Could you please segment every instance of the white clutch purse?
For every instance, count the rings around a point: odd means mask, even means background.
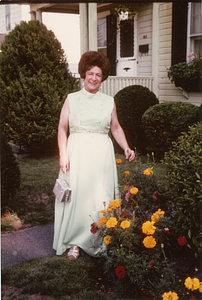
[[[60,202],[66,202],[70,201],[71,190],[66,180],[62,178],[58,178],[60,179],[56,179],[55,185],[53,189],[53,191],[55,195]]]

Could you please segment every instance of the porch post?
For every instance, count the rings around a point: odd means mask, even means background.
[[[89,3],[88,6],[88,19],[89,37],[89,50],[92,51],[97,51],[97,3]]]
[[[152,76],[154,77],[153,82],[153,91],[157,98],[159,97],[158,93],[159,75],[159,4],[157,3],[153,3],[153,8],[152,27]]]
[[[88,35],[88,4],[86,3],[79,3],[79,7],[80,21],[80,45],[81,55],[85,52],[89,50]]]

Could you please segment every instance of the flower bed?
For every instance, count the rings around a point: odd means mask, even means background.
[[[165,186],[156,180],[155,173],[155,163],[142,171],[138,168],[134,171],[126,170],[122,173],[122,177],[119,181],[121,193],[121,197],[110,202],[108,208],[103,202],[103,208],[97,225],[94,221],[91,227],[91,232],[99,236],[103,245],[100,261],[102,264],[107,277],[117,286],[118,290],[124,293],[139,296],[144,292],[153,297],[159,297],[164,300],[191,299],[200,299],[202,296],[202,278],[196,265],[193,266],[191,272],[183,265],[184,274],[178,271],[176,264],[176,260],[186,257],[191,257],[191,252],[188,238],[177,234],[174,229],[174,208],[165,191]],[[118,166],[122,163],[121,159],[117,161]],[[192,258],[195,265],[198,262]]]

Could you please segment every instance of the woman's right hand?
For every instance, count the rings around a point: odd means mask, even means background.
[[[68,161],[67,157],[61,156],[59,161],[60,167],[64,174],[65,173],[66,173],[67,170],[69,170],[69,159]]]

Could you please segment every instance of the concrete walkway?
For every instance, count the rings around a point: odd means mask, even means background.
[[[53,241],[54,225],[52,224],[47,225],[37,226],[21,230],[6,234],[1,235],[1,268],[11,265],[24,261],[49,255],[55,255],[55,251],[52,247]]]

